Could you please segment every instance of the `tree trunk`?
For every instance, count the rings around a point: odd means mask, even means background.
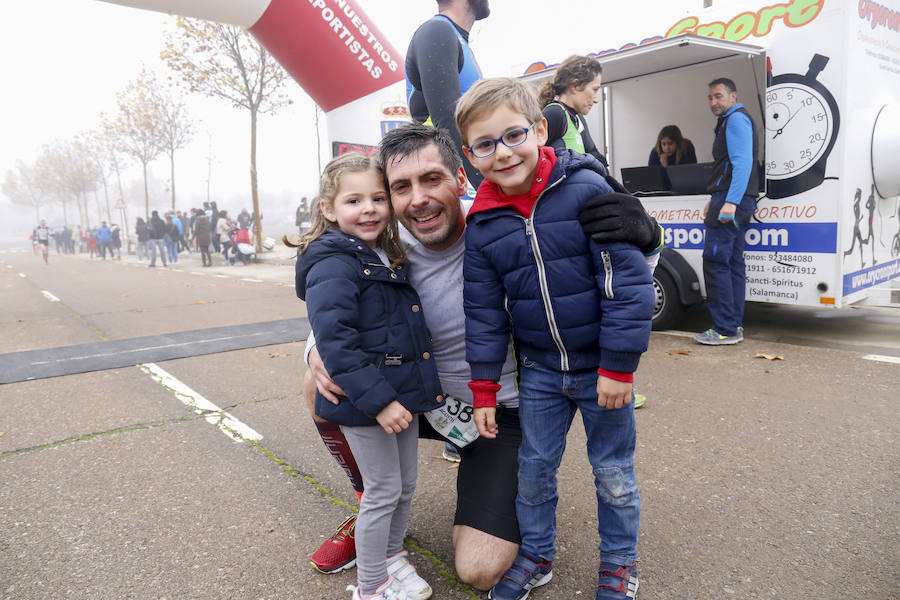
[[[102,216],[102,209],[97,190],[94,190],[95,201],[98,217],[98,224],[103,221]]]
[[[149,224],[149,197],[147,177],[147,161],[142,162],[143,170],[143,177],[145,197],[145,219]]]
[[[110,225],[112,222],[111,213],[109,201],[107,180],[105,174],[102,175],[102,180],[104,188],[104,194],[106,206],[107,217],[107,221]]]
[[[175,178],[175,170],[174,153],[174,149],[170,155],[171,188],[172,208],[173,212],[176,207]]]
[[[251,118],[250,170],[251,182],[251,190],[254,220],[253,226],[255,241],[255,247],[258,255],[262,253],[262,234],[257,181],[256,156],[257,118],[257,112],[256,108],[251,108],[250,112]]]
[[[116,172],[119,191],[119,200],[122,206],[125,207],[124,193],[122,185],[120,172],[117,161],[115,167]],[[127,213],[127,209],[123,208],[122,210],[126,240],[130,237],[128,219]]]

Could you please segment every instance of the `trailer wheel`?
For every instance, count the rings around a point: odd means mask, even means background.
[[[653,285],[655,298],[652,322],[652,329],[657,330],[670,329],[676,322],[684,310],[679,298],[678,290],[673,278],[663,269],[657,269],[653,276]]]

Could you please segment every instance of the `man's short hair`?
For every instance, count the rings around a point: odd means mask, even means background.
[[[386,172],[393,161],[415,154],[430,144],[434,144],[437,147],[443,163],[451,174],[456,174],[462,164],[459,152],[455,149],[453,140],[447,130],[415,123],[411,123],[391,130],[383,137],[379,145],[380,158]]]
[[[733,80],[728,78],[722,77],[715,79],[708,84],[710,88],[717,85],[722,85],[731,93],[736,93],[737,91],[736,85]]]
[[[501,106],[505,105],[524,115],[529,123],[539,120],[542,116],[541,108],[534,87],[515,78],[501,77],[483,79],[476,82],[460,99],[457,104],[455,115],[456,122],[464,144],[468,144],[467,133],[467,127],[475,120],[486,115]]]

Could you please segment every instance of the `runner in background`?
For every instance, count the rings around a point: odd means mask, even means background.
[[[461,153],[462,142],[454,120],[455,103],[469,87],[483,76],[468,43],[470,30],[476,21],[486,18],[490,15],[489,0],[437,0],[439,13],[420,26],[414,34],[407,51],[405,66],[407,79],[407,98],[411,115],[415,121],[448,130],[457,151]],[[484,177],[464,158],[463,164],[470,186],[476,190]]]
[[[34,236],[36,236],[38,245],[39,245],[44,262],[48,265],[49,239],[51,234],[51,230],[46,224],[46,220],[42,219],[39,226],[35,230]]]

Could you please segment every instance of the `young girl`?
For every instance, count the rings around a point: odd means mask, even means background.
[[[331,160],[320,179],[319,210],[309,231],[300,239],[296,276],[296,295],[305,300],[317,347],[331,377],[347,394],[335,405],[316,393],[316,414],[341,426],[362,474],[365,488],[355,528],[358,581],[352,600],[424,600],[432,595],[431,587],[417,574],[402,546],[417,475],[418,421],[414,414],[438,408],[443,399],[420,301],[408,280],[408,270],[380,164],[361,153],[350,153]]]

